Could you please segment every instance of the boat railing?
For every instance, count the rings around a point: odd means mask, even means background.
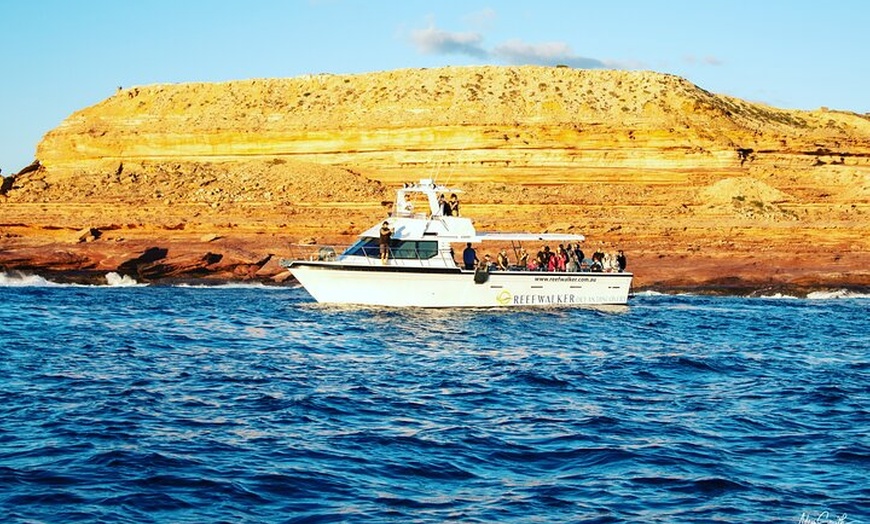
[[[361,248],[361,254],[356,254],[345,259],[345,252],[352,244],[289,244],[289,256],[281,261],[341,262],[345,261],[353,265],[381,266],[380,249],[378,245],[368,245]],[[418,250],[406,246],[399,249],[389,248],[388,265],[394,266],[417,267],[439,267],[460,268],[463,272],[475,270],[464,270],[464,265],[456,262],[455,254],[451,250],[442,248],[435,252],[429,251],[422,253]],[[548,271],[511,264],[507,271],[538,274],[562,275],[566,274],[597,275],[612,273],[628,274],[611,268],[595,270],[590,267],[591,260],[586,258],[578,271]],[[489,271],[498,271],[493,264]]]
[[[297,261],[334,261],[343,250],[342,246],[316,244],[289,244],[286,259]]]
[[[406,265],[420,267],[453,267],[458,266],[449,250],[440,250],[433,255],[431,251],[423,253],[416,249],[405,248],[399,249],[389,248],[388,257],[390,265]],[[290,244],[287,260],[300,261],[335,262],[340,261],[350,244],[334,244],[330,245],[314,244]],[[379,246],[364,246],[362,255],[353,256],[353,263],[358,264],[362,263],[373,266],[381,265]]]

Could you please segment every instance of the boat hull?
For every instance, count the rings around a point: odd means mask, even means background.
[[[359,267],[327,262],[294,262],[287,265],[290,272],[316,301],[323,303],[400,307],[444,308],[461,307],[563,307],[597,305],[627,305],[632,277],[632,273],[563,273],[519,271],[496,271],[476,276],[474,271],[467,271],[451,268],[416,268],[381,266],[363,266]]]

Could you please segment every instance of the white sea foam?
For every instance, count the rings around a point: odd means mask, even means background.
[[[870,298],[870,294],[853,292],[845,289],[838,290],[822,291],[812,292],[807,295],[807,299],[814,300],[847,299],[865,299]]]
[[[47,280],[42,277],[35,275],[31,275],[15,272],[10,274],[6,273],[0,273],[0,287],[37,287],[58,286],[62,285]]]
[[[48,280],[41,276],[16,272],[10,273],[0,273],[0,287],[93,287],[86,284],[64,283],[59,283]],[[111,287],[130,287],[147,286],[147,284],[138,283],[136,280],[128,276],[122,276],[117,273],[111,272],[106,275],[106,286]]]
[[[133,278],[127,275],[121,275],[115,272],[111,272],[105,275],[108,286],[115,287],[140,287],[147,286],[147,283],[139,283]]]
[[[776,293],[768,295],[757,295],[751,294],[746,297],[749,298],[778,299],[791,300],[800,300],[804,299],[811,300],[855,299],[863,299],[870,298],[870,295],[851,291],[843,289],[837,290],[830,290],[811,292],[804,296]]]
[[[635,292],[635,296],[665,296],[665,293],[663,293],[651,290],[646,290],[636,293]]]
[[[250,289],[254,288],[258,289],[267,288],[273,288],[276,286],[272,286],[259,282],[244,283],[238,282],[225,282],[227,283],[213,284],[198,284],[182,283],[174,285],[174,287],[182,288],[203,289]]]
[[[150,284],[139,282],[132,277],[114,272],[105,274],[106,285],[95,285],[53,282],[40,276],[15,271],[10,273],[0,272],[0,287],[145,287]],[[174,285],[174,287],[185,288],[220,289],[248,289],[252,288],[265,289],[291,288],[300,287],[299,284],[279,286],[270,285],[259,282],[231,282],[218,284],[191,284],[187,283]]]
[[[749,295],[749,298],[777,299],[792,300],[797,300],[801,298],[797,296],[779,293],[775,293],[770,295]]]

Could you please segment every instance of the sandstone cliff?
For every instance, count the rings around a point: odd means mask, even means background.
[[[40,168],[16,178],[0,202],[0,266],[8,269],[106,271],[142,256],[148,246],[168,250],[162,260],[183,260],[170,269],[144,276],[217,274],[244,279],[277,273],[273,260],[299,239],[347,240],[386,212],[382,205],[399,183],[427,176],[465,188],[463,208],[482,228],[583,231],[592,243],[617,244],[628,251],[639,286],[737,288],[869,286],[870,117],[845,112],[784,110],[707,92],[679,77],[654,73],[535,67],[469,67],[394,71],[350,76],[326,75],[207,84],[154,85],[122,89],[104,101],[70,116],[37,146]],[[81,228],[100,228],[108,233],[89,242],[78,242]],[[63,254],[39,260],[46,252]]]

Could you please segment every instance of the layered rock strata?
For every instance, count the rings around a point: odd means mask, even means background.
[[[625,248],[639,288],[734,290],[869,286],[870,117],[825,109],[810,111],[785,110],[707,92],[681,78],[656,73],[533,67],[467,67],[194,84],[158,85],[122,89],[100,103],[77,112],[47,134],[37,149],[38,167],[15,178],[0,198],[0,268],[91,276],[117,269],[151,280],[167,277],[271,278],[281,271],[275,261],[301,240],[345,242],[383,216],[397,184],[428,177],[463,188],[463,210],[486,229],[583,232],[592,247]],[[166,250],[162,258],[145,263],[134,262],[153,249]],[[88,227],[103,233],[84,243],[78,233]]]

